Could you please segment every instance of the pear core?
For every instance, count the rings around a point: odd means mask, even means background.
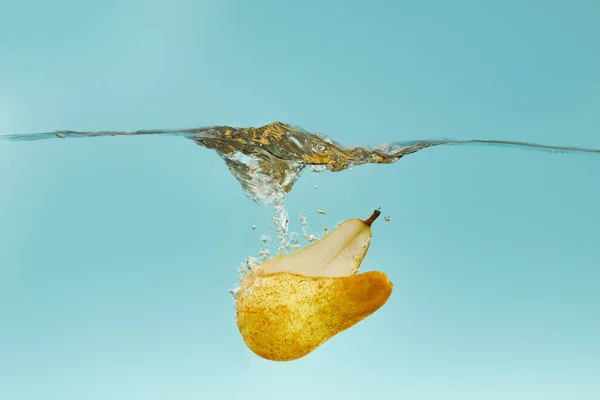
[[[291,361],[305,356],[337,334],[351,327],[376,311],[385,304],[392,292],[393,286],[384,273],[377,271],[356,274],[369,245],[357,247],[357,241],[363,241],[366,231],[370,243],[370,224],[381,214],[377,211],[366,221],[355,219],[347,220],[318,242],[293,254],[278,256],[265,262],[268,268],[254,270],[242,280],[236,302],[237,325],[245,343],[255,354],[266,359],[276,361]],[[327,271],[334,275],[327,277]]]

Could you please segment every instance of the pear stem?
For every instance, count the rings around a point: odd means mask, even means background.
[[[379,210],[375,210],[371,216],[366,220],[364,221],[366,225],[371,226],[374,221],[379,217],[381,213]]]

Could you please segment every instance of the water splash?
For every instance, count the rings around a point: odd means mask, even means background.
[[[502,146],[514,148],[521,148],[563,153],[593,153],[600,154],[600,149],[594,149],[566,146],[553,146],[523,142],[495,140],[459,140],[443,139],[387,143],[372,147],[360,147],[346,148],[324,136],[279,122],[275,122],[261,127],[237,128],[226,126],[217,126],[191,129],[169,130],[113,131],[86,132],[68,131],[0,136],[0,140],[25,141],[55,138],[59,139],[112,136],[160,135],[185,137],[199,145],[216,151],[222,158],[231,172],[240,183],[246,194],[256,203],[275,204],[281,230],[278,234],[283,248],[288,238],[286,215],[283,199],[292,188],[304,168],[308,166],[314,172],[330,171],[336,172],[368,163],[379,164],[393,164],[403,157],[431,147],[442,146],[467,145]]]
[[[57,138],[61,139],[115,136],[132,136],[155,135],[184,137],[203,147],[216,151],[225,162],[230,171],[240,183],[246,194],[255,202],[274,205],[276,213],[273,222],[278,241],[277,254],[294,252],[300,248],[299,235],[289,231],[289,216],[285,206],[285,198],[306,166],[314,172],[332,171],[336,172],[364,164],[391,164],[410,154],[435,146],[468,145],[501,146],[565,153],[600,153],[600,149],[543,145],[524,142],[493,140],[458,140],[444,139],[387,143],[372,147],[362,147],[346,148],[326,137],[278,122],[260,127],[240,128],[219,126],[190,129],[167,130],[111,131],[88,132],[64,131],[16,135],[0,135],[0,140],[21,141],[30,141]],[[239,281],[271,256],[270,237],[262,234],[261,240],[264,247],[254,256],[247,257],[238,268]],[[308,243],[313,243],[329,232],[326,227],[321,233],[310,233],[306,217],[300,212],[302,235]],[[240,286],[230,290],[234,303]],[[325,211],[317,210],[316,214],[325,215]],[[390,221],[389,215],[385,220]]]

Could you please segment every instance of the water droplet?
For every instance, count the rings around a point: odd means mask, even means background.
[[[391,216],[385,216],[384,219],[387,223],[388,222],[391,220]]]
[[[326,215],[326,212],[320,209],[318,209],[316,210],[317,214],[323,215]]]
[[[327,233],[329,232],[329,229],[326,227],[324,227],[323,230],[326,234]]]
[[[380,211],[381,211],[382,207],[383,206],[380,206],[376,209]]]
[[[264,259],[265,258],[269,256],[270,255],[270,251],[267,249],[263,249],[265,250],[260,250],[259,252],[259,256]]]
[[[256,230],[256,225],[252,225],[252,230]]]
[[[319,190],[319,186],[315,185],[314,188],[314,190]]]
[[[261,237],[261,241],[266,244],[267,243],[271,240],[271,237],[266,235],[262,235]]]

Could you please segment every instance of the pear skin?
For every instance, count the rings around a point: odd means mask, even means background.
[[[245,343],[255,354],[266,359],[276,361],[291,361],[305,356],[337,334],[351,327],[376,311],[385,304],[392,292],[393,285],[383,272],[371,271],[355,275],[340,277],[314,277],[285,272],[269,274],[250,274],[243,280],[237,295],[237,324]]]

